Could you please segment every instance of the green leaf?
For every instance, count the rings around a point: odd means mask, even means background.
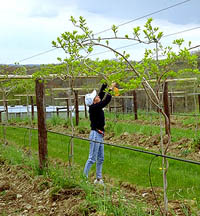
[[[158,40],[162,38],[163,34],[163,32],[159,32],[157,36],[157,38]]]
[[[92,52],[93,50],[92,46],[91,48],[90,46],[88,49],[88,52]]]
[[[52,45],[54,46],[58,46],[57,45],[55,41],[52,41]]]

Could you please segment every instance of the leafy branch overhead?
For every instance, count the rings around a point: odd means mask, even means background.
[[[90,73],[98,75],[102,75],[110,81],[114,79],[118,81],[120,85],[127,89],[134,88],[138,86],[138,79],[136,82],[135,77],[139,78],[141,83],[145,79],[156,79],[160,82],[166,80],[167,77],[175,77],[186,71],[198,72],[197,67],[197,60],[196,56],[190,54],[187,48],[182,48],[184,40],[179,38],[172,43],[178,47],[178,53],[174,51],[171,46],[163,47],[162,42],[163,32],[159,31],[159,27],[154,27],[152,23],[154,19],[149,18],[142,29],[140,26],[134,27],[131,35],[120,36],[119,28],[115,25],[112,26],[113,35],[109,37],[95,37],[93,31],[89,29],[85,19],[80,16],[78,20],[71,16],[70,20],[76,29],[71,32],[67,31],[61,34],[62,35],[56,39],[58,40],[52,42],[53,47],[61,48],[66,54],[66,58],[57,58],[62,63],[66,63],[70,69],[67,74],[75,75],[87,75]],[[146,44],[155,44],[155,49],[146,49],[142,61],[138,62],[129,61],[130,55],[124,51],[120,52],[109,44],[113,40],[128,40]],[[95,46],[100,46],[110,50],[115,54],[117,64],[109,64],[109,68],[104,65],[104,71],[102,71],[102,63],[98,62],[91,64],[92,60],[89,60],[90,55],[93,51]],[[177,62],[183,62],[187,67],[179,71],[176,66]],[[79,74],[75,69],[79,67]],[[76,61],[76,66],[71,67]],[[137,85],[133,85],[134,81]],[[137,50],[135,54],[137,55]]]
[[[134,27],[131,35],[120,36],[119,26],[113,25],[112,28],[113,34],[109,37],[95,37],[93,31],[88,28],[86,21],[83,17],[79,17],[79,21],[72,17],[71,17],[71,21],[77,30],[69,31],[64,32],[57,40],[52,42],[53,46],[59,48],[63,49],[66,54],[66,58],[64,59],[59,58],[60,62],[67,66],[69,69],[67,73],[73,75],[74,80],[78,72],[84,75],[94,74],[95,75],[101,75],[103,79],[109,82],[117,82],[124,91],[134,89],[139,86],[143,86],[150,100],[164,116],[166,121],[168,121],[167,117],[163,109],[163,102],[158,92],[163,91],[163,85],[167,78],[178,77],[184,73],[199,73],[197,66],[197,56],[191,55],[188,49],[183,46],[184,39],[175,39],[172,45],[177,46],[177,49],[172,46],[163,47],[162,42],[163,32],[159,31],[159,27],[154,27],[152,18],[148,19],[143,28],[139,26]],[[142,59],[139,63],[130,59],[130,55],[124,51],[121,52],[117,49],[111,46],[111,40],[120,40],[136,41],[147,45],[150,44],[154,44],[155,48],[153,49],[146,49]],[[92,61],[88,58],[96,46],[100,46],[111,51],[115,54],[116,58],[115,60]],[[150,82],[148,81],[155,78],[156,82]],[[181,68],[178,63],[180,63],[184,66]],[[80,65],[74,68],[74,64]],[[137,55],[137,48],[134,54]],[[189,47],[191,44],[189,41]]]

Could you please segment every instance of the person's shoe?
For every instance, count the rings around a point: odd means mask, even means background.
[[[99,179],[95,179],[94,182],[94,184],[97,184],[104,185],[104,183],[102,179],[97,180]]]

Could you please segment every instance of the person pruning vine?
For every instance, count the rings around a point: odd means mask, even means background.
[[[102,174],[102,169],[104,158],[104,147],[103,140],[105,131],[104,130],[105,122],[105,118],[103,108],[107,106],[110,102],[112,98],[111,92],[113,91],[116,86],[116,83],[112,83],[107,94],[105,95],[105,89],[107,88],[107,84],[102,84],[102,85],[98,95],[95,89],[91,94],[86,94],[85,99],[85,104],[90,107],[89,108],[89,114],[91,130],[89,137],[90,141],[89,157],[85,165],[84,171],[84,175],[88,178],[88,174],[90,169],[92,165],[96,162],[96,178],[94,182],[96,184],[105,184],[103,183]]]

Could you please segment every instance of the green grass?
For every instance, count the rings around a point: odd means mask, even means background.
[[[150,187],[149,180],[149,168],[151,160],[154,156],[144,154],[114,147],[105,145],[105,160],[103,170],[104,175],[109,176],[117,181],[122,181],[129,182],[138,186],[139,187]],[[169,160],[168,183],[168,199],[187,199],[191,200],[196,199],[199,203],[200,191],[199,181],[200,173],[200,166],[171,160]],[[69,144],[70,138],[65,136],[51,133],[48,133],[48,157],[61,159],[66,162],[68,161],[69,153]],[[83,169],[88,156],[89,148],[89,143],[83,140],[74,139],[74,162],[80,166],[83,171]],[[20,146],[29,148],[28,142],[29,138],[27,129],[7,127],[7,138],[10,142],[14,142]],[[154,160],[151,167],[151,175],[153,186],[162,188],[162,181],[161,158],[156,157]],[[36,151],[38,150],[37,141],[37,130],[32,130],[32,144],[31,148]],[[95,174],[95,166],[92,166],[91,175]]]
[[[134,122],[134,118],[133,114],[125,114],[127,115],[122,114],[118,114],[118,116],[116,120],[115,118],[115,114],[113,113],[106,113],[106,117],[107,119],[105,129],[108,132],[112,132],[116,135],[114,136],[119,136],[125,132],[127,132],[131,134],[142,134],[148,136],[157,135],[155,134],[160,134],[160,126],[151,125],[150,115],[152,115],[154,122],[155,120],[159,121],[159,117],[157,113],[153,112],[148,114],[149,115],[144,115],[144,112],[139,112],[139,119],[142,120],[148,120],[150,124],[145,124],[143,125],[136,122]],[[173,142],[177,141],[185,137],[192,139],[196,139],[196,135],[193,129],[191,128],[185,129],[181,128],[177,128],[171,127],[171,131],[172,141]],[[80,122],[79,127],[82,127],[89,128],[89,120],[82,119]],[[192,121],[194,125],[195,120],[191,121],[192,120],[188,120],[188,123],[185,123],[185,125],[188,125],[192,123]],[[121,119],[125,120],[129,120],[129,122],[117,121]],[[179,122],[185,121],[187,120],[185,120],[181,118]],[[165,133],[165,131],[163,128],[163,133]],[[191,117],[187,118],[190,119]]]
[[[88,215],[89,211],[88,209],[95,209],[97,215],[114,215],[123,216],[125,215],[130,216],[134,215],[139,216],[143,216],[147,215],[146,211],[150,209],[145,203],[134,200],[129,200],[124,198],[124,192],[117,187],[108,187],[110,186],[104,188],[95,186],[86,182],[82,175],[82,170],[80,170],[79,166],[75,166],[71,169],[70,174],[66,172],[68,168],[61,166],[49,163],[48,170],[43,170],[43,179],[38,187],[42,189],[42,187],[51,186],[50,196],[57,195],[63,189],[67,189],[78,188],[82,189],[85,193],[84,199],[81,197],[76,200],[82,200],[78,210],[83,215]],[[10,144],[11,145],[4,146],[0,144],[0,157],[1,161],[4,160],[12,166],[16,166],[18,165],[31,175],[34,177],[42,173],[39,172],[37,156],[33,154],[31,158],[24,154],[24,152],[17,147]],[[113,204],[113,195],[117,201],[117,204]],[[158,211],[155,211],[155,216],[160,215]],[[3,215],[7,215],[6,210],[3,213]],[[51,178],[51,182],[49,181]]]
[[[144,154],[117,148],[105,145],[105,160],[103,170],[103,174],[115,180],[116,183],[120,181],[128,182],[142,188],[150,187],[149,170],[150,163],[154,156]],[[200,167],[197,165],[184,163],[177,161],[169,160],[169,170],[167,175],[168,181],[168,199],[193,200],[198,207],[200,203],[200,187],[198,183],[200,175]],[[158,120],[157,112],[150,115],[144,115],[144,113],[139,114],[139,119],[141,120],[149,121],[149,124],[143,125],[133,121],[134,117],[133,114],[124,115],[120,114],[116,115],[112,113],[106,113],[106,132],[113,132],[115,136],[120,136],[122,133],[127,132],[131,134],[135,134],[137,133],[149,136],[160,134],[160,127],[158,126],[151,125],[152,120]],[[69,144],[70,138],[62,135],[48,133],[48,155],[52,158],[58,158],[66,162],[68,161],[69,155]],[[86,141],[74,139],[74,161],[80,168],[80,172],[82,172],[88,156],[89,148],[89,143]],[[11,142],[16,143],[20,146],[29,148],[29,131],[26,129],[16,129],[9,127],[7,129],[7,139]],[[198,146],[199,139],[192,128],[188,127],[188,129],[178,128],[171,127],[172,137],[172,142],[178,141],[185,137],[194,140]],[[162,188],[162,179],[161,158],[156,157],[153,161],[151,168],[151,179],[154,187]],[[49,120],[48,123],[55,126],[60,125],[70,126],[69,121],[61,119],[58,117],[54,117],[54,119]],[[89,119],[81,119],[79,126],[75,129],[82,130],[89,130]],[[35,151],[38,151],[37,140],[37,130],[32,130],[32,144],[31,148]],[[181,122],[185,125],[190,125],[194,119],[189,117],[179,117],[179,116],[174,119]],[[95,166],[93,166],[90,174],[95,176]],[[187,149],[182,152],[184,157],[187,153]],[[119,120],[129,120],[124,122]],[[2,138],[2,129],[0,135]]]

